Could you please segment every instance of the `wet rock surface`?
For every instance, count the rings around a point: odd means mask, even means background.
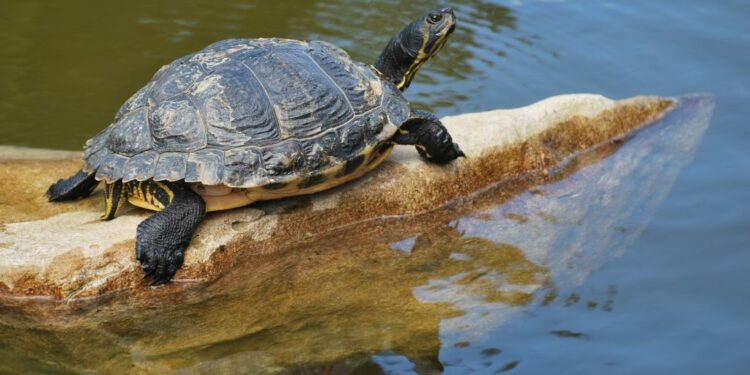
[[[132,232],[145,213],[134,209],[110,223],[124,223],[106,229],[97,219],[102,201],[96,198],[65,205],[64,212],[43,211],[48,204],[30,191],[28,203],[37,216],[29,222],[9,204],[0,241],[4,254],[14,254],[7,241],[16,241],[36,253],[69,247],[54,260],[4,256],[27,268],[24,278],[3,270],[5,289],[0,310],[0,363],[24,363],[42,372],[213,373],[235,369],[259,373],[367,370],[373,359],[365,353],[382,353],[389,362],[407,358],[419,373],[439,373],[442,366],[461,359],[448,357],[451,352],[474,353],[498,368],[513,367],[498,348],[474,346],[486,331],[514,318],[524,308],[556,302],[575,303],[575,298],[557,292],[580,284],[590,272],[623,252],[626,246],[638,237],[682,167],[689,160],[709,122],[714,102],[708,97],[684,97],[675,102],[651,97],[615,102],[596,96],[559,97],[521,109],[459,116],[445,120],[470,157],[446,169],[423,164],[412,149],[398,150],[388,163],[361,180],[319,195],[269,202],[210,216],[191,246],[186,269],[178,273],[178,282],[157,289],[143,286],[132,253]],[[35,165],[40,192],[61,173],[75,171],[75,161],[2,161],[0,170],[18,183],[36,176],[20,166]],[[78,225],[90,225],[86,240],[56,237],[50,227],[70,237],[83,234]],[[596,308],[611,308],[615,292],[594,303]],[[445,347],[455,348],[437,361],[439,351]],[[23,292],[44,298],[19,297]]]
[[[429,211],[504,179],[521,178],[528,184],[544,176],[572,155],[600,143],[620,137],[661,116],[674,103],[666,99],[647,97],[616,101],[593,95],[572,95],[551,98],[523,108],[462,115],[443,120],[468,157],[445,167],[429,165],[422,161],[412,147],[399,147],[383,166],[359,180],[317,195],[260,203],[244,208],[210,214],[195,236],[187,252],[184,266],[167,289],[178,290],[184,282],[203,282],[215,279],[244,257],[270,254],[316,238],[322,238],[356,224],[384,217],[415,215]],[[88,297],[125,289],[138,293],[145,290],[133,251],[135,227],[151,213],[134,209],[124,212],[115,220],[108,222],[97,221],[102,209],[102,193],[73,203],[49,204],[42,196],[49,184],[76,171],[82,164],[68,153],[40,151],[35,158],[33,151],[5,148],[0,155],[0,224],[0,293],[6,296],[41,296],[66,300]]]

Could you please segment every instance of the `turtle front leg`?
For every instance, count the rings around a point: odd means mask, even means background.
[[[165,182],[147,181],[141,183],[140,189],[149,195],[156,205],[164,208],[138,225],[136,237],[136,258],[141,264],[145,273],[144,277],[151,280],[151,285],[167,284],[184,262],[184,254],[196,229],[205,216],[206,211],[205,204],[201,197],[183,184]]]
[[[420,110],[414,110],[410,117],[400,128],[391,141],[397,144],[408,145],[415,145],[420,155],[428,161],[438,164],[446,164],[454,160],[459,157],[466,157],[458,145],[453,142],[452,138],[445,127],[435,115],[429,112]]]

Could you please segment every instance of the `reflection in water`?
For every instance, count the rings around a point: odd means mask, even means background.
[[[136,366],[153,371],[187,367],[212,372],[226,367],[262,364],[267,369],[298,363],[334,361],[358,353],[376,353],[388,350],[404,355],[425,371],[440,368],[438,354],[441,346],[439,335],[442,320],[460,314],[460,308],[443,303],[430,303],[425,299],[458,298],[473,304],[491,303],[512,306],[527,304],[532,297],[528,290],[542,286],[547,278],[545,269],[528,261],[520,249],[480,238],[466,237],[435,215],[405,220],[391,220],[367,224],[378,228],[377,232],[365,227],[352,229],[292,248],[267,258],[257,257],[210,286],[150,307],[132,308],[119,312],[124,307],[96,308],[83,312],[97,316],[98,327],[78,327],[80,315],[70,315],[65,329],[47,327],[29,331],[27,343],[11,353],[30,362],[55,362],[55,369],[123,369],[131,359]],[[391,239],[413,233],[410,228],[430,231],[417,236],[408,254],[392,249]],[[43,342],[42,337],[53,337],[61,355],[29,355],[28,347]],[[73,337],[82,338],[97,335],[101,341],[82,345]],[[21,317],[1,318],[5,326],[19,326]],[[409,221],[430,220],[423,227]],[[94,351],[96,355],[82,355],[86,349]],[[382,238],[369,236],[386,231]],[[112,348],[109,352],[95,349],[102,347]],[[3,337],[2,342],[10,342],[13,337]],[[17,333],[17,328],[2,331]]]
[[[37,0],[6,3],[0,15],[0,89],[0,143],[52,148],[79,149],[85,140],[110,123],[118,107],[134,92],[146,83],[160,66],[221,39],[233,38],[280,37],[306,40],[319,39],[333,42],[346,49],[355,59],[368,63],[373,62],[392,35],[416,17],[437,4],[431,1],[378,2],[361,0],[349,1],[265,1],[217,0],[208,2],[193,0],[181,1],[179,6],[167,6],[146,0],[102,4],[91,0],[79,0],[60,3]],[[505,28],[514,28],[516,20],[507,8],[478,0],[469,0],[455,6],[459,21],[459,27],[446,48],[418,74],[408,94],[416,105],[437,110],[440,114],[471,111],[477,108],[467,106],[484,79],[491,74],[506,45],[498,43],[498,34]]]
[[[622,253],[641,232],[680,169],[690,157],[708,122],[713,104],[706,98],[687,98],[682,107],[624,141],[606,143],[577,156],[546,177],[546,184],[535,187],[522,178],[501,182],[467,200],[418,216],[360,223],[268,255],[254,255],[210,285],[195,285],[179,295],[160,295],[160,289],[151,290],[149,299],[78,302],[65,306],[18,302],[50,319],[35,320],[12,307],[0,307],[1,371],[18,372],[31,369],[40,371],[163,372],[213,373],[241,368],[251,373],[304,372],[346,373],[356,371],[411,369],[420,373],[473,370],[509,371],[524,363],[495,340],[503,336],[493,333],[508,322],[544,306],[585,304],[588,311],[608,311],[614,307],[616,288],[611,286],[600,299],[584,298],[571,292],[593,270]],[[538,339],[588,339],[587,333],[560,327]],[[507,192],[525,186],[526,192],[509,199]]]
[[[424,294],[435,297],[461,295],[468,301],[521,305],[530,302],[529,286],[541,286],[546,278],[544,269],[526,260],[521,250],[478,238],[465,237],[444,223],[436,222],[424,227],[430,233],[417,236],[410,254],[394,251],[386,241],[404,234],[411,225],[403,220],[369,224],[391,233],[380,239],[366,228],[357,228],[296,247],[273,259],[255,259],[226,276],[219,283],[193,296],[203,301],[206,293],[217,292],[221,294],[201,303],[200,311],[192,311],[189,319],[184,316],[184,306],[167,312],[185,326],[200,325],[205,336],[197,335],[194,329],[173,332],[172,337],[139,337],[136,343],[149,366],[156,364],[187,366],[206,360],[216,360],[248,353],[255,358],[260,352],[270,363],[282,365],[312,362],[328,362],[357,353],[375,353],[388,350],[404,355],[424,368],[440,366],[437,359],[441,344],[438,338],[441,320],[460,314],[460,309],[445,303],[425,303],[413,290],[423,288]],[[135,325],[144,329],[165,324],[166,313],[162,311]],[[431,284],[429,280],[444,278],[459,286],[460,290],[439,283]],[[135,323],[129,320],[118,334],[129,334]]]
[[[534,188],[499,206],[461,220],[460,230],[466,235],[504,242],[523,249],[525,257],[535,264],[544,266],[548,270],[549,283],[535,293],[532,302],[520,309],[509,306],[489,307],[485,304],[478,306],[465,306],[463,315],[441,322],[441,362],[452,364],[452,371],[461,372],[479,363],[494,371],[516,362],[520,358],[500,356],[492,360],[483,359],[483,350],[505,336],[498,332],[502,322],[520,317],[536,308],[552,305],[571,306],[583,303],[586,311],[611,312],[616,302],[617,288],[611,284],[598,298],[583,298],[572,290],[581,285],[588,275],[612,259],[620,256],[641,233],[671,187],[679,171],[691,158],[698,143],[709,124],[713,109],[713,102],[709,97],[684,98],[682,106],[653,125],[635,133],[624,142],[606,143],[578,157],[561,170],[565,178]],[[556,338],[590,339],[587,333],[562,328],[548,333]],[[455,343],[470,343],[457,348]],[[546,337],[532,338],[544,342]]]

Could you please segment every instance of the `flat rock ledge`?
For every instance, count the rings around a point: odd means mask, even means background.
[[[260,203],[249,207],[210,214],[197,232],[186,254],[185,263],[172,284],[160,288],[162,293],[181,290],[181,285],[210,282],[247,256],[268,255],[363,222],[376,222],[379,218],[418,215],[459,200],[496,183],[522,177],[527,182],[552,172],[578,153],[603,143],[616,141],[659,118],[675,106],[678,100],[655,97],[639,97],[615,101],[598,95],[576,94],[549,98],[523,108],[466,114],[443,118],[444,123],[468,157],[444,167],[425,164],[412,147],[399,146],[384,164],[364,178],[319,194]],[[48,186],[59,178],[73,173],[81,166],[80,153],[0,147],[0,303],[7,303],[31,297],[65,300],[87,299],[116,291],[139,293],[149,289],[142,281],[142,272],[134,256],[134,238],[137,224],[151,213],[139,209],[125,210],[117,219],[107,222],[98,221],[103,202],[100,191],[90,198],[70,203],[49,204],[43,196]]]

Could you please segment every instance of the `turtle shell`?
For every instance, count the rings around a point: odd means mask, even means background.
[[[215,43],[196,53],[183,57],[160,69],[150,82],[123,104],[111,125],[86,143],[84,170],[107,182],[155,180],[198,182],[208,185],[224,184],[231,187],[248,188],[309,177],[357,158],[367,146],[375,147],[392,136],[409,115],[408,103],[391,83],[381,80],[370,67],[352,60],[343,50],[329,43],[317,41],[307,42],[279,39],[232,39]]]

